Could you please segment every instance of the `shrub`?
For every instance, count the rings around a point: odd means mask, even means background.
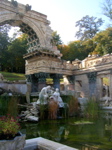
[[[11,96],[10,100],[9,101],[8,106],[7,113],[14,117],[14,118],[18,116],[18,97],[16,96]]]
[[[9,101],[9,97],[7,96],[1,96],[0,99],[0,115],[2,115],[2,116],[7,114],[8,105]]]
[[[20,126],[18,122],[18,119],[14,119],[12,116],[8,115],[7,114],[7,118],[6,116],[0,117],[0,139],[9,139],[14,138],[17,133],[19,132],[20,128]]]
[[[85,105],[84,110],[84,116],[90,118],[95,118],[99,116],[100,112],[100,108],[98,100],[95,98],[90,98]]]
[[[69,108],[69,116],[75,116],[79,114],[79,110],[78,99],[73,96],[71,96],[68,102]]]

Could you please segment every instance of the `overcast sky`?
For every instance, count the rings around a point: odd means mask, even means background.
[[[75,35],[76,32],[78,28],[75,27],[75,23],[83,17],[87,15],[96,17],[101,18],[105,20],[106,18],[106,17],[102,15],[102,13],[101,4],[102,4],[104,0],[16,0],[20,3],[24,4],[28,4],[32,6],[32,10],[34,10],[44,14],[47,15],[47,19],[52,23],[50,25],[53,30],[58,32],[57,33],[60,35],[62,41],[66,44],[70,41],[72,41],[76,40]],[[107,27],[104,24],[103,29]]]

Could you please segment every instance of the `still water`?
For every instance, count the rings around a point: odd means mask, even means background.
[[[88,120],[92,122],[91,124],[77,124],[76,126],[75,122],[78,120],[75,118],[70,118],[68,119],[49,120],[42,120],[37,123],[22,123],[22,132],[25,132],[26,134],[26,139],[29,139],[38,137],[42,137],[48,139],[76,148],[80,150],[112,150],[112,119],[107,119],[109,120],[99,118],[96,120]],[[81,122],[85,121],[82,119],[80,119]]]

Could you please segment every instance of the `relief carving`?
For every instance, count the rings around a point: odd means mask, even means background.
[[[109,57],[103,57],[99,59],[89,61],[86,63],[88,67],[91,67],[97,65],[102,65],[103,64],[112,62],[112,56],[107,56]]]

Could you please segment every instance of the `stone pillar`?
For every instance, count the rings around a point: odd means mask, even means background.
[[[96,82],[97,72],[89,72],[91,73],[87,73],[87,76],[89,80],[89,90],[90,98],[92,96],[96,96]]]
[[[112,68],[110,71],[110,82],[109,89],[111,100],[112,98]]]
[[[76,77],[72,75],[68,75],[70,76],[67,76],[67,78],[69,82],[69,90],[74,90],[75,86],[74,84],[75,78]]]
[[[62,74],[54,74],[50,76],[53,78],[53,85],[56,90],[57,87],[60,91],[60,79],[63,78]]]
[[[38,84],[38,83],[37,79],[34,74],[29,74],[31,75],[26,75],[27,81],[27,82],[31,82],[31,94],[33,92],[37,92],[38,88],[37,90]]]
[[[101,97],[102,99],[103,92],[102,88],[103,89],[102,77],[99,75],[97,76],[96,85],[97,94],[100,100]]]
[[[46,73],[43,72],[39,73],[35,73],[35,75],[38,81],[38,92],[40,92],[42,88],[46,86],[46,78],[49,78],[49,73]]]

